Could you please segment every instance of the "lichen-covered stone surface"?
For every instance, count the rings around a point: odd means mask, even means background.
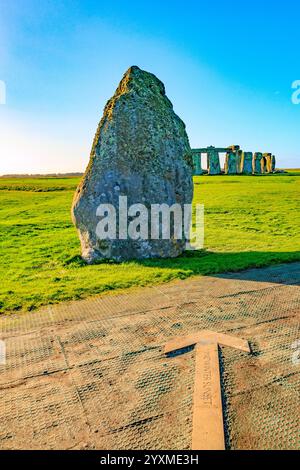
[[[262,172],[261,169],[261,161],[263,157],[263,154],[259,152],[257,152],[253,154],[252,169],[254,174],[259,174]]]
[[[237,172],[237,152],[231,151],[230,151],[226,153],[225,162],[225,174],[236,174]]]
[[[202,165],[201,157],[202,157],[201,153],[194,153],[193,156],[194,174],[194,175],[198,176],[203,174]]]
[[[72,208],[72,216],[80,237],[83,258],[90,263],[102,259],[126,260],[159,257],[175,257],[182,253],[185,247],[185,239],[179,240],[172,238],[168,240],[130,240],[101,240],[96,237],[96,228],[100,218],[95,213],[100,204],[112,204],[118,212],[119,196],[127,196],[128,206],[139,203],[149,208],[151,204],[166,204],[170,206],[176,203],[182,205],[191,203],[193,194],[192,174],[193,170],[192,155],[184,123],[174,112],[171,102],[166,95],[163,83],[154,75],[133,66],[125,74],[112,98],[108,101],[94,139],[89,165],[75,195]]]
[[[242,169],[241,165],[242,163],[242,159],[243,151],[242,150],[238,150],[237,153],[237,173],[240,174],[242,173]]]
[[[271,161],[271,168],[272,172],[275,172],[276,166],[276,157],[273,155],[272,154]]]
[[[211,175],[217,175],[221,174],[221,169],[220,162],[219,153],[213,149],[208,149],[208,174]]]
[[[241,165],[241,173],[246,174],[252,174],[252,167],[253,153],[251,152],[243,152],[242,156]]]

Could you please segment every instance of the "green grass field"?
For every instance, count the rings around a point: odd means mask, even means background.
[[[300,260],[300,210],[299,197],[300,171],[292,170],[289,174],[251,177],[239,176],[195,177],[195,202],[205,203],[205,249],[198,252],[188,252],[182,257],[175,259],[121,263],[103,263],[89,267],[81,261],[78,237],[70,219],[70,209],[73,193],[78,183],[77,178],[0,179],[0,236],[1,240],[0,251],[1,256],[0,275],[1,282],[0,299],[0,312],[31,310],[45,304],[80,298],[134,286],[143,286],[198,274],[214,274],[226,271],[237,271],[245,268],[295,260]]]

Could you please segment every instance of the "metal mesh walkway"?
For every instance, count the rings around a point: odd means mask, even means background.
[[[0,367],[0,449],[189,449],[191,444],[192,405],[194,376],[194,350],[169,359],[162,354],[163,346],[170,338],[192,333],[205,328],[234,335],[249,340],[252,350],[252,356],[227,348],[222,348],[220,353],[227,447],[233,449],[300,449],[300,364],[291,358],[295,352],[292,347],[300,338],[300,262],[268,268],[212,277],[199,277],[151,288],[140,289],[127,294],[107,296],[48,307],[37,312],[0,318],[0,339],[5,340],[7,352],[7,364]]]

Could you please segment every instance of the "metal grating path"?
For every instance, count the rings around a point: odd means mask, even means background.
[[[227,446],[232,449],[300,449],[300,364],[293,349],[300,339],[300,262],[267,268],[211,277],[197,277],[150,288],[139,289],[127,294],[106,296],[47,307],[37,312],[0,318],[0,339],[5,341],[7,353],[6,366],[0,365],[0,449],[189,449],[191,444],[192,403],[194,376],[194,350],[172,358],[165,357],[162,352],[164,344],[171,338],[205,329],[228,333],[249,340],[252,350],[252,356],[227,348],[220,349]]]

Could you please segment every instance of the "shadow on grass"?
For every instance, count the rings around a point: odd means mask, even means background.
[[[260,268],[283,263],[288,263],[300,261],[300,251],[290,252],[270,252],[248,251],[237,253],[225,253],[202,250],[200,251],[192,251],[186,252],[177,258],[167,259],[159,259],[136,261],[134,262],[146,267],[157,268],[173,269],[181,272],[178,277],[184,278],[195,275],[214,275],[223,273],[221,277],[229,277],[233,279],[256,280],[263,282],[270,282],[269,276],[266,277],[265,273],[258,270],[250,273],[241,273],[239,272],[251,268]],[[282,268],[278,267],[278,271],[273,267],[270,271],[272,282],[289,283],[289,278],[296,279],[295,283],[300,281],[300,272],[299,265],[290,269],[285,268],[286,276],[283,275]],[[292,271],[291,275],[286,271]]]
[[[183,279],[195,275],[215,275],[223,273],[221,277],[229,277],[234,279],[255,280],[270,282],[270,278],[263,272],[257,271],[249,273],[241,273],[239,272],[251,268],[259,268],[284,263],[288,263],[300,261],[300,251],[290,252],[261,252],[257,251],[235,252],[215,252],[204,250],[198,251],[189,251],[176,258],[137,260],[133,260],[121,264],[132,264],[152,268],[174,270],[174,278],[179,278]],[[282,274],[282,268],[279,268],[279,275],[273,267],[270,273],[273,282],[289,283],[290,278],[296,278],[295,283],[300,280],[300,274],[298,265],[294,268],[292,267],[283,271],[287,271],[286,276]],[[81,267],[87,266],[80,256],[76,256],[68,260],[65,264],[71,266],[80,268]],[[95,265],[116,265],[120,264],[113,261],[101,260]]]

